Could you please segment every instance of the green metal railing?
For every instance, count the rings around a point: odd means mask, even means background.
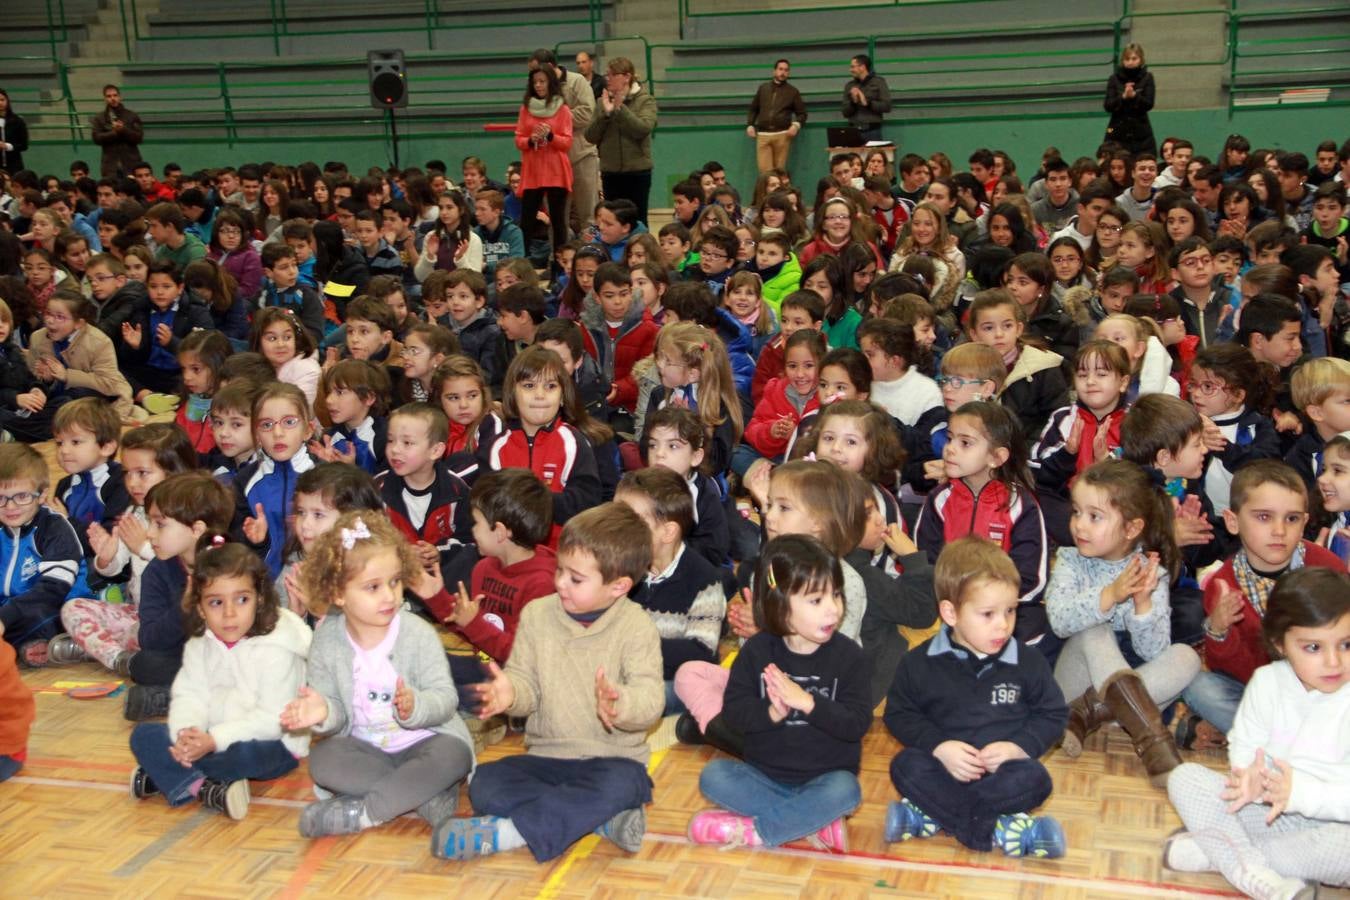
[[[49,53],[52,58],[59,56],[59,46],[70,40],[70,24],[67,19],[63,0],[44,0],[44,9],[46,32],[46,41],[49,46]],[[11,38],[6,31],[0,31],[0,48],[9,45],[18,45],[28,48],[34,43],[32,37]]]
[[[1350,65],[1315,65],[1316,58],[1331,53],[1350,54],[1350,35],[1314,35],[1298,37],[1243,40],[1240,34],[1242,23],[1269,20],[1282,22],[1299,18],[1329,16],[1344,17],[1345,6],[1318,6],[1289,9],[1243,12],[1238,9],[1239,0],[1232,0],[1228,29],[1228,112],[1230,119],[1241,95],[1271,92],[1273,85],[1244,85],[1239,82],[1244,77],[1295,76],[1303,80],[1310,72],[1330,76],[1339,76],[1340,81],[1350,80]],[[1292,59],[1296,65],[1254,70],[1243,70],[1240,62],[1245,59],[1265,59],[1269,58]],[[1314,43],[1323,44],[1336,41],[1343,43],[1338,47],[1302,47]],[[1350,105],[1350,101],[1332,101],[1328,105],[1340,106]],[[1314,63],[1301,64],[1311,57]]]
[[[198,40],[218,41],[270,37],[273,56],[282,56],[282,39],[342,35],[372,35],[409,32],[409,27],[389,26],[320,29],[305,28],[301,19],[292,17],[287,7],[287,0],[268,0],[268,15],[254,30],[205,25],[202,33],[149,34],[142,31],[138,0],[118,0],[126,58],[135,59],[136,44],[140,42]],[[518,16],[511,15],[485,20],[483,15],[475,14],[470,18],[467,9],[455,10],[463,15],[452,16],[441,10],[438,0],[422,0],[420,14],[411,6],[396,12],[420,19],[419,30],[425,32],[428,50],[436,49],[437,36],[447,32],[516,26],[520,24]],[[528,23],[534,26],[588,25],[592,42],[599,38],[603,0],[586,0],[586,16],[535,19]],[[360,12],[353,10],[352,15],[370,16],[373,11],[368,9]],[[378,13],[389,14],[388,10],[379,8]]]

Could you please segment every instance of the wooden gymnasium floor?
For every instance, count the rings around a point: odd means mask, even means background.
[[[863,805],[849,821],[850,852],[840,855],[793,849],[724,851],[691,845],[684,834],[691,815],[707,806],[697,790],[698,772],[716,750],[674,744],[670,718],[652,735],[654,800],[648,809],[648,833],[641,852],[633,856],[594,836],[581,840],[562,858],[541,866],[524,850],[469,863],[440,862],[429,854],[429,826],[411,815],[357,836],[306,841],[297,832],[298,811],[312,796],[305,766],[278,782],[254,784],[250,814],[239,823],[190,805],[172,811],[158,797],[138,803],[126,791],[133,762],[127,742],[132,725],[121,717],[122,696],[77,701],[63,694],[68,682],[105,682],[109,675],[94,663],[26,672],[23,677],[38,697],[26,768],[0,787],[0,897],[409,897],[450,894],[458,898],[709,897],[857,897],[1062,898],[1240,896],[1218,875],[1186,875],[1162,870],[1159,851],[1162,838],[1180,824],[1163,791],[1150,787],[1125,735],[1115,725],[1092,737],[1077,762],[1056,751],[1046,758],[1056,789],[1045,808],[1065,827],[1070,852],[1057,861],[1020,861],[967,851],[948,836],[888,846],[881,838],[886,804],[897,796],[886,773],[899,746],[877,718],[863,744]],[[524,750],[519,734],[483,752],[484,762]],[[1188,753],[1187,757],[1221,769],[1223,755]],[[1350,892],[1323,892],[1322,896],[1350,898]],[[51,445],[38,445],[50,463]]]

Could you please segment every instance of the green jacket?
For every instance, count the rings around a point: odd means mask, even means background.
[[[781,302],[789,294],[799,289],[802,271],[798,260],[795,254],[789,254],[783,266],[775,276],[763,282],[762,291],[763,298],[777,314],[781,312]]]
[[[651,136],[656,125],[658,112],[656,101],[639,83],[633,81],[626,102],[612,113],[605,113],[602,103],[597,103],[594,117],[585,130],[585,138],[597,146],[601,172],[640,172],[652,169]]]

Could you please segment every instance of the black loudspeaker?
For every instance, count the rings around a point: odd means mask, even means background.
[[[407,78],[403,51],[399,50],[368,51],[368,73],[371,103],[374,108],[383,109],[406,108],[408,104]]]

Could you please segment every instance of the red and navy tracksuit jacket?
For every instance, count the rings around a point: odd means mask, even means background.
[[[973,534],[998,544],[1012,559],[1021,577],[1020,602],[1026,604],[1038,601],[1046,585],[1048,569],[1048,547],[1044,522],[1040,508],[1033,497],[998,480],[991,480],[975,495],[963,480],[950,481],[929,493],[916,524],[916,543],[934,564],[944,544],[964,536]]]
[[[506,429],[502,419],[494,413],[489,412],[483,419],[471,435],[465,426],[450,421],[448,438],[444,458],[451,471],[471,487],[480,472],[479,448],[487,446]]]
[[[602,486],[593,449],[584,434],[558,417],[551,425],[540,428],[533,436],[527,434],[518,419],[507,421],[506,430],[481,451],[484,467],[494,471],[509,468],[525,468],[534,472],[548,487],[554,495],[553,514],[555,525],[549,545],[555,546],[560,527],[577,513],[602,503]]]
[[[477,560],[476,549],[472,549],[472,519],[469,501],[469,487],[451,469],[444,459],[435,465],[435,479],[426,491],[415,491],[407,485],[403,478],[389,469],[376,478],[391,523],[413,543],[424,541],[436,547],[441,559],[442,575],[446,584],[453,586],[461,579],[467,584],[473,565]],[[419,524],[409,506],[409,494],[420,496],[429,494],[426,513]]]

